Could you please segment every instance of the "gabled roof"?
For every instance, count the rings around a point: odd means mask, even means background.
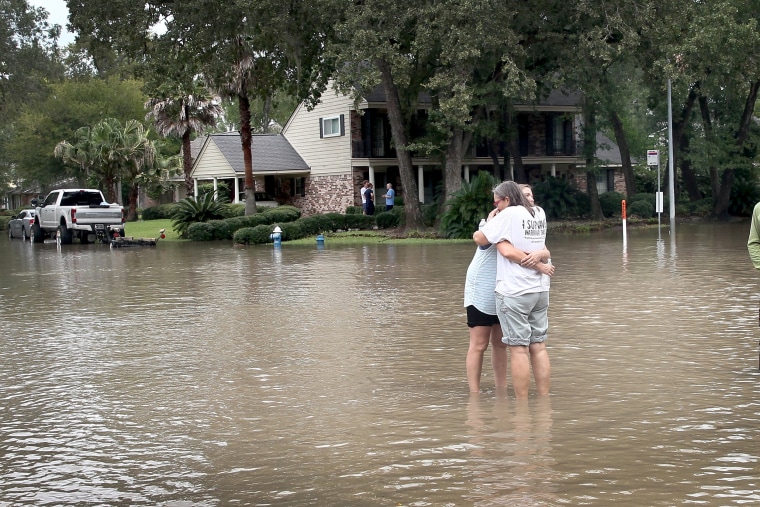
[[[281,173],[310,173],[310,168],[282,134],[253,134],[251,146],[252,156],[252,166],[254,174]],[[211,142],[215,144],[230,166],[237,173],[244,173],[245,169],[242,146],[239,131],[211,134],[207,136],[206,143]],[[202,149],[196,162],[196,165],[202,154]]]
[[[609,167],[618,166],[622,166],[622,156],[619,147],[616,142],[612,140],[602,132],[597,131],[596,136],[596,141],[597,147],[595,155],[600,162]],[[631,161],[633,164],[637,163],[637,159],[635,157],[631,157]]]

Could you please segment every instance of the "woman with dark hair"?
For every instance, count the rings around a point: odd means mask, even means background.
[[[528,397],[531,367],[535,381],[537,395],[548,395],[550,386],[550,363],[545,344],[548,328],[549,281],[554,272],[545,243],[547,223],[545,214],[541,208],[533,207],[516,182],[508,181],[500,184],[494,189],[494,202],[504,201],[505,207],[482,228],[474,233],[473,239],[479,245],[495,244],[500,254],[497,258],[496,297],[497,312],[504,336],[502,340],[509,347],[512,380],[516,398],[523,399]]]
[[[375,210],[374,199],[374,192],[372,183],[368,183],[368,186],[365,191],[365,215],[374,215]]]

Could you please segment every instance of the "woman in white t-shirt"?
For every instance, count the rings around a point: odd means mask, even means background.
[[[494,200],[504,199],[506,207],[480,230],[474,233],[473,238],[478,245],[495,244],[500,254],[497,258],[497,271],[495,288],[497,312],[504,336],[501,340],[509,346],[513,388],[518,399],[528,398],[531,367],[536,384],[536,390],[539,395],[548,395],[550,384],[550,363],[545,344],[548,327],[549,281],[554,272],[545,243],[547,222],[544,211],[539,207],[533,207],[523,194],[519,185],[511,181],[500,183],[494,190]]]

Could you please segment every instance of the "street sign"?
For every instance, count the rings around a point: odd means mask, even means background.
[[[659,166],[659,150],[648,150],[647,153],[647,165],[650,166]]]

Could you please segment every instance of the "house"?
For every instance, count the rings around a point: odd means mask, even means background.
[[[253,155],[252,166],[257,190],[265,191],[276,198],[279,202],[291,204],[299,207],[303,206],[305,182],[310,172],[310,168],[284,137],[278,134],[253,134],[251,149]],[[195,194],[198,194],[198,185],[206,182],[213,183],[215,190],[220,181],[224,181],[231,190],[230,201],[236,203],[245,200],[244,182],[245,174],[242,145],[238,131],[206,135],[203,139],[199,152],[195,158],[191,175],[195,182]]]
[[[359,205],[361,181],[367,179],[379,190],[390,182],[402,194],[395,150],[392,141],[383,88],[378,87],[355,107],[352,97],[327,91],[314,109],[309,110],[303,103],[296,108],[279,135],[253,135],[253,173],[257,191],[266,191],[282,203],[299,207],[304,215],[328,212],[345,212],[346,207]],[[581,96],[576,93],[570,94],[554,91],[544,100],[536,104],[516,105],[516,121],[523,167],[530,182],[540,181],[549,176],[570,180],[585,190],[585,176],[581,132]],[[230,200],[237,202],[244,197],[244,168],[239,133],[230,133],[207,135],[193,166],[192,178],[197,182],[224,180],[234,189]],[[493,159],[503,160],[506,152],[505,145],[489,146],[484,143],[470,148],[463,161],[462,177],[466,179],[483,169],[499,179],[513,178],[514,174],[495,174]],[[413,156],[420,203],[432,202],[435,189],[443,178],[440,159],[435,157]],[[615,189],[620,157],[614,142],[604,137],[600,151],[613,165],[601,180],[599,191]],[[424,119],[429,103],[420,103],[419,116]]]

